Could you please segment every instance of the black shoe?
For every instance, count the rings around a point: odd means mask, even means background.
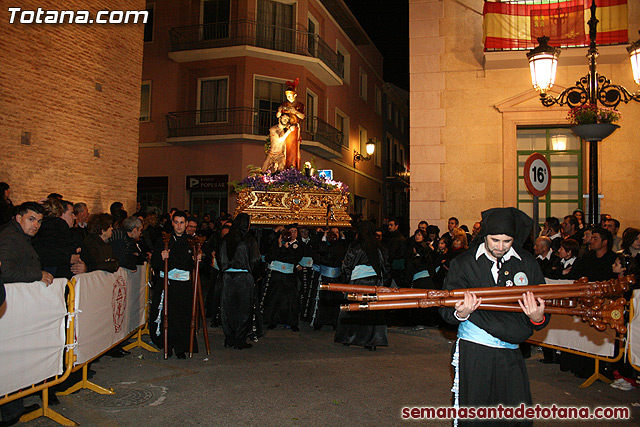
[[[225,337],[224,343],[224,347],[231,347],[233,346],[231,342],[231,339],[227,337]]]
[[[184,352],[177,352],[176,355],[177,359],[181,359],[182,360],[186,359],[186,356]]]
[[[297,326],[292,326],[291,329],[294,332],[299,332],[299,327]]]
[[[377,350],[376,346],[365,346],[364,348],[369,350],[370,351],[375,351]]]
[[[244,342],[245,343],[240,343],[235,346],[234,347],[234,348],[239,350],[247,348],[252,348],[252,344],[251,344]]]
[[[123,348],[118,349],[120,350],[120,351],[123,355],[127,355],[131,354],[131,352],[123,349]]]
[[[542,359],[537,360],[541,363],[546,364],[550,364],[557,363],[551,360],[543,359]]]
[[[277,325],[275,324],[269,324],[267,328],[267,329],[271,330],[275,329]]]

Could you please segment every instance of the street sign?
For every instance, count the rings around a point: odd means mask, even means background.
[[[550,188],[551,176],[550,166],[546,158],[541,153],[532,153],[527,159],[524,166],[524,178],[526,187],[535,197],[542,197],[546,195]]]

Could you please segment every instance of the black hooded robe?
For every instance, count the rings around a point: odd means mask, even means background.
[[[514,349],[492,347],[463,339],[458,339],[454,348],[454,367],[457,359],[459,376],[458,387],[458,402],[453,402],[461,407],[493,407],[499,405],[514,407],[524,404],[531,407],[532,401],[525,363],[521,352],[518,348]],[[477,244],[453,260],[444,284],[445,290],[483,287],[544,284],[545,280],[538,263],[532,255],[520,248],[522,237],[525,233],[517,233],[512,247],[519,257],[513,256],[504,262],[499,272],[497,285],[491,272],[493,261],[483,254],[476,260]],[[545,314],[545,321],[540,325],[534,325],[524,313],[476,310],[470,316],[468,320],[494,337],[511,344],[519,344],[531,336],[534,330],[540,330],[548,324],[551,315]],[[492,420],[484,422],[477,420],[460,420],[459,425],[469,426],[480,425],[532,425],[532,420]],[[441,307],[440,313],[444,320],[452,324],[462,323],[454,317],[455,307]],[[517,229],[527,228],[525,224],[518,224]],[[503,234],[496,232],[490,234]]]
[[[222,277],[221,281],[222,285],[220,311],[222,328],[226,339],[225,344],[238,348],[244,345],[253,325],[254,304],[256,291],[254,278],[252,273],[260,261],[260,255],[257,240],[247,233],[248,227],[248,216],[247,223],[239,227],[240,240],[235,248],[235,252],[231,255],[228,243],[232,236],[231,232],[225,236],[220,248],[218,259]],[[243,220],[236,217],[237,222]]]

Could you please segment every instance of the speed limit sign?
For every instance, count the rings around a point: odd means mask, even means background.
[[[549,164],[546,158],[541,153],[532,153],[527,159],[524,166],[524,178],[526,187],[534,196],[543,197],[549,191],[551,179],[551,173]]]

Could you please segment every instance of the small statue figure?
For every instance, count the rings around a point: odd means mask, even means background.
[[[287,88],[285,91],[286,101],[279,106],[276,116],[280,119],[281,116],[285,115],[289,116],[289,125],[291,132],[286,139],[285,163],[284,168],[287,169],[293,166],[300,171],[300,147],[301,135],[300,122],[305,119],[304,108],[304,104],[296,101],[297,94],[296,89],[299,82],[298,77],[292,82],[286,81]]]
[[[285,170],[285,160],[286,140],[292,132],[291,126],[289,126],[289,115],[284,114],[279,117],[277,126],[275,125],[270,128],[270,150],[262,167],[262,172],[269,170],[272,172],[277,172]]]

